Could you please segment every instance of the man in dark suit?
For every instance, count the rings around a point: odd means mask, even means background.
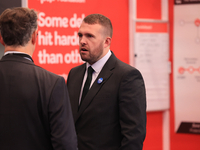
[[[39,67],[34,64],[31,57],[35,48],[37,33],[37,14],[34,10],[26,8],[22,8],[18,8],[8,9],[3,12],[0,17],[0,41],[5,47],[5,53],[0,62],[0,150],[73,150],[77,149],[77,139],[74,126],[74,122],[71,110],[71,107],[66,85],[64,79]]]
[[[78,140],[78,146],[79,150],[142,150],[144,140],[146,133],[146,98],[144,81],[139,71],[129,65],[124,63],[115,57],[114,53],[110,51],[110,47],[112,35],[112,25],[110,20],[106,17],[100,14],[91,14],[84,19],[78,31],[79,39],[79,48],[81,57],[86,63],[71,69],[67,80],[67,84],[72,107],[72,109]]]

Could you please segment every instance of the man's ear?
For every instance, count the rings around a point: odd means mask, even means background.
[[[1,35],[0,33],[0,42],[4,47],[5,45],[5,44]]]
[[[108,47],[109,45],[110,47],[111,41],[111,37],[106,37],[105,43],[104,44],[104,48]]]
[[[37,33],[38,35],[37,30],[33,32],[32,35],[32,39],[31,39],[33,46],[36,42],[37,36]]]

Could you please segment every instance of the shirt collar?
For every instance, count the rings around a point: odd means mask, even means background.
[[[25,53],[25,57],[24,58],[29,60],[33,62],[33,61],[32,57],[28,54],[23,52],[13,51],[6,51],[4,54],[4,56],[8,54],[23,54],[24,55]]]
[[[87,69],[89,66],[93,66],[92,67],[96,73],[99,73],[103,67],[104,65],[107,61],[111,55],[112,54],[110,50],[109,50],[107,54],[99,60],[92,65],[90,65],[87,61],[86,65]]]
[[[4,56],[8,54],[14,53],[19,54],[25,54],[29,55],[27,53],[15,51],[6,51],[4,54]]]

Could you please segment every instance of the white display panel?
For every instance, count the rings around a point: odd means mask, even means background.
[[[136,30],[135,34],[134,35],[134,47],[135,63],[135,67],[140,70],[144,78],[145,83],[146,87],[147,101],[147,111],[152,111],[165,110],[169,108],[169,82],[170,64],[168,60],[169,58],[169,42],[168,25],[167,23],[155,22],[136,22],[135,26]]]
[[[175,112],[175,131],[182,133],[189,133],[200,134],[200,107],[199,109],[200,103],[200,91],[199,93],[200,85],[200,27],[200,18],[199,16],[200,4],[189,4],[189,1],[188,4],[180,5],[175,5],[174,10],[174,59],[174,90]]]

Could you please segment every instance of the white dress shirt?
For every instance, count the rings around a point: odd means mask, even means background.
[[[83,88],[86,81],[87,75],[87,70],[89,69],[87,69],[90,65],[94,70],[94,71],[92,75],[92,80],[90,86],[90,88],[98,76],[103,67],[111,55],[112,54],[110,50],[109,50],[107,54],[95,63],[92,65],[91,65],[88,63],[86,63],[86,70],[84,76],[82,85],[80,94],[79,99],[79,105],[81,100]]]

